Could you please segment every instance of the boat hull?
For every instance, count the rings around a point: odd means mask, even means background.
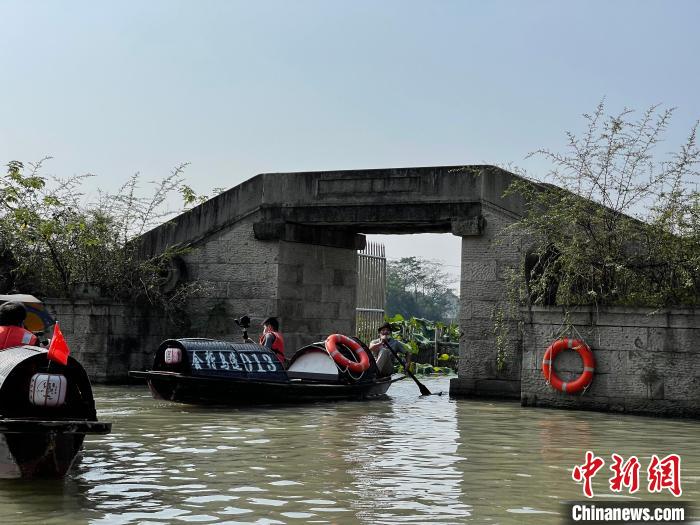
[[[75,462],[81,449],[86,434],[108,434],[112,428],[110,423],[82,421],[43,421],[16,419],[0,419],[0,479],[35,478],[63,478]]]
[[[350,384],[308,381],[304,380],[271,381],[225,378],[210,378],[191,376],[170,372],[151,371],[147,372],[131,372],[132,376],[145,378],[154,397],[170,401],[195,404],[243,405],[301,403],[307,402],[372,399],[383,396],[395,380],[389,377],[379,379],[375,381]]]

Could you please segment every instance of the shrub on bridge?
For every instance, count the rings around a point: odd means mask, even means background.
[[[165,291],[162,285],[172,258],[183,253],[183,249],[173,248],[155,257],[143,258],[138,256],[138,244],[133,240],[147,230],[162,222],[171,215],[165,211],[167,201],[172,193],[182,192],[186,205],[196,204],[197,197],[182,182],[183,165],[176,168],[170,175],[156,184],[152,194],[144,197],[138,195],[139,175],[134,175],[116,194],[100,193],[92,203],[81,190],[88,175],[76,176],[65,179],[52,178],[41,175],[44,159],[37,163],[25,165],[17,161],[10,162],[0,180],[0,251],[3,263],[3,278],[0,282],[1,292],[16,290],[46,297],[71,297],[87,286],[97,288],[101,296],[117,300],[144,301],[174,313],[198,287],[196,282]]]
[[[629,108],[613,115],[606,114],[604,104],[600,103],[593,114],[585,116],[587,127],[581,137],[568,132],[568,150],[563,154],[544,149],[534,153],[552,162],[553,168],[546,178],[547,185],[518,180],[507,192],[523,195],[527,203],[527,214],[513,227],[531,234],[534,241],[526,276],[524,270],[516,284],[520,286],[521,296],[535,304],[580,305],[621,305],[655,307],[700,305],[700,195],[698,191],[700,151],[696,141],[697,123],[691,130],[686,140],[674,153],[663,155],[658,152],[674,110],[653,106],[638,117]]]

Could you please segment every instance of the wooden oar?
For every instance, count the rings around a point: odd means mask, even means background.
[[[442,392],[434,394],[430,392],[430,391],[425,385],[420,382],[410,370],[406,363],[392,347],[388,344],[386,340],[382,340],[383,344],[388,348],[393,355],[399,362],[403,366],[404,370],[409,376],[418,386],[422,396],[435,395],[442,395]]]

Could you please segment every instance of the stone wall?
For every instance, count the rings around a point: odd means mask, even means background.
[[[148,308],[131,306],[98,299],[72,299],[46,299],[47,308],[58,321],[71,351],[71,355],[83,365],[92,381],[98,383],[128,381],[128,370],[150,368],[154,352],[161,341],[169,337],[172,329],[162,316],[155,315]]]
[[[592,349],[596,360],[596,370],[592,384],[584,393],[569,395],[556,391],[546,383],[541,371],[543,355],[547,347],[555,340],[562,325],[562,311],[556,308],[533,308],[530,317],[524,327],[521,381],[521,401],[524,406],[557,407],[674,416],[700,417],[700,349],[697,342],[700,337],[700,312],[692,310],[673,310],[655,313],[651,310],[615,308],[598,311],[588,310],[575,313],[571,320],[580,335]],[[555,370],[565,381],[577,377],[583,368],[577,353],[568,351],[559,355],[554,363]]]

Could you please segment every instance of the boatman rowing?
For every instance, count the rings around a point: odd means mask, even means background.
[[[393,359],[385,344],[390,346],[396,353],[404,358],[407,366],[410,366],[410,354],[403,343],[397,340],[392,338],[393,326],[388,322],[378,328],[379,338],[370,342],[369,349],[373,354],[380,370],[380,375],[390,375],[393,371]]]

